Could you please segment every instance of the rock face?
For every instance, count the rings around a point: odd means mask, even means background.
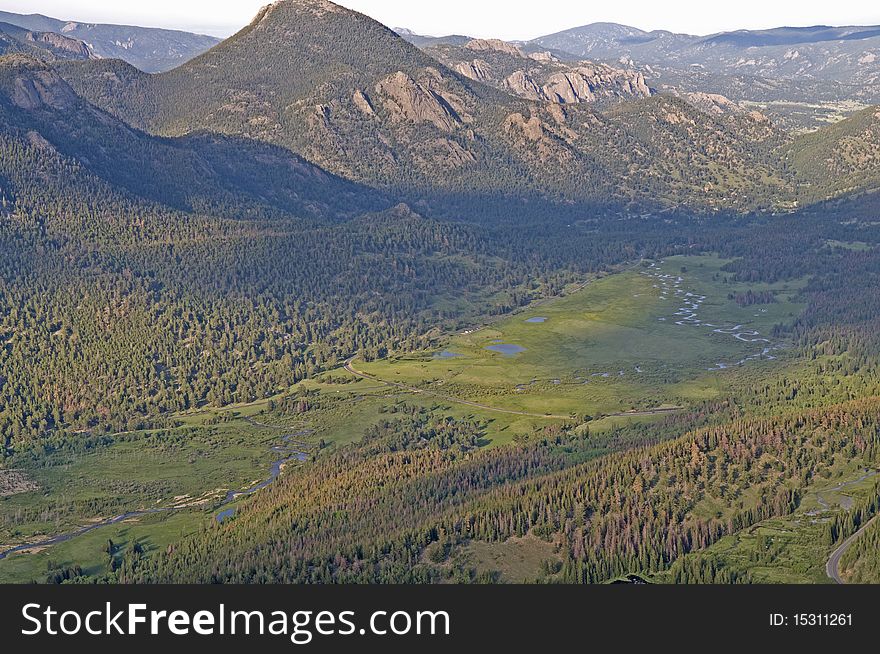
[[[492,78],[492,70],[490,65],[486,62],[480,59],[474,59],[473,61],[467,62],[461,62],[454,67],[456,71],[465,76],[476,81],[485,82],[490,82]]]
[[[624,96],[647,97],[652,94],[641,72],[622,70],[600,65],[578,66],[574,70],[553,74],[542,89],[547,100],[561,104],[567,104],[585,102],[594,102],[602,98]]]
[[[562,104],[592,103],[603,100],[650,97],[653,93],[641,72],[588,62],[572,65],[561,62],[549,52],[525,54],[521,47],[498,40],[476,39],[461,47],[449,44],[437,44],[425,47],[427,52],[457,72],[471,79],[482,82],[529,100]]]
[[[543,89],[528,75],[524,71],[518,70],[506,78],[503,83],[504,87],[508,89],[515,94],[531,100],[544,100],[546,97]]]
[[[524,57],[522,50],[516,45],[497,39],[476,39],[469,42],[465,47],[469,50],[480,52],[492,51],[501,53],[516,57]]]
[[[375,111],[369,98],[363,91],[356,89],[353,94],[353,101],[358,109],[363,113],[369,116],[375,115]]]
[[[38,110],[42,108],[65,110],[72,108],[77,104],[78,98],[69,86],[53,71],[23,57],[13,57],[11,61],[7,61],[4,70],[7,74],[1,90],[7,94],[13,105],[21,109],[30,110]]]
[[[461,119],[451,105],[450,101],[444,97],[439,89],[432,88],[433,84],[417,82],[405,73],[399,71],[381,80],[376,86],[376,92],[382,97],[385,106],[394,121],[406,120],[415,123],[430,123],[442,131],[451,132],[461,123]]]
[[[49,31],[29,30],[16,25],[0,21],[0,53],[6,54],[11,53],[25,54],[45,61],[68,60],[87,60],[97,58],[91,48],[82,41]]]
[[[87,44],[79,40],[51,32],[27,32],[26,40],[39,46],[43,46],[57,54],[59,54],[65,58],[84,60],[99,58],[92,51]]]

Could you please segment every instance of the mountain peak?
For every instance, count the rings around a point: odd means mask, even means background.
[[[354,13],[347,9],[328,0],[275,0],[277,1],[263,7],[258,13],[254,21],[258,23],[273,17],[277,17],[280,12],[291,10],[298,12],[307,13],[319,18],[323,17],[329,14]]]
[[[293,96],[299,95],[300,89],[315,89],[315,83],[350,86],[346,81],[361,77],[362,83],[373,82],[381,75],[387,74],[393,61],[396,68],[408,72],[431,65],[430,59],[387,27],[364,15],[326,0],[279,0],[261,8],[249,25],[200,57],[172,72],[182,74],[194,67],[200,69],[199,74],[214,77],[222,73],[222,78],[216,81],[230,86],[240,83],[253,91],[255,79],[259,85],[271,85]],[[249,64],[260,60],[266,65],[254,67]]]

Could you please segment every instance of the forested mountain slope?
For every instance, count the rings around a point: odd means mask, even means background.
[[[816,132],[799,137],[788,147],[785,155],[789,166],[801,174],[801,183],[808,185],[808,194],[815,198],[823,199],[844,193],[863,190],[875,190],[880,184],[880,107],[871,107],[856,114],[847,119]]]
[[[376,583],[454,581],[492,581],[466,566],[457,566],[450,555],[474,542],[498,543],[528,536],[551,544],[541,580],[571,583],[598,583],[632,572],[659,572],[681,556],[768,517],[791,514],[807,486],[825,477],[833,459],[844,456],[874,465],[878,462],[877,398],[768,420],[741,420],[695,430],[667,442],[635,448],[584,463],[572,464],[582,450],[638,437],[639,429],[622,430],[610,438],[593,437],[589,446],[578,438],[548,437],[528,445],[480,452],[473,449],[480,425],[440,421],[429,413],[400,408],[398,415],[366,433],[362,445],[349,447],[286,479],[276,493],[260,497],[229,525],[217,525],[147,562],[132,556],[118,571],[118,579],[129,582],[214,583]],[[654,428],[654,438],[675,434],[675,423]]]
[[[195,60],[163,75],[147,76],[109,61],[66,65],[60,71],[73,87],[87,98],[132,125],[158,135],[179,136],[203,130],[264,141],[286,147],[327,170],[352,180],[404,193],[423,194],[429,190],[465,194],[531,194],[568,201],[665,206],[686,203],[699,210],[724,205],[750,208],[780,182],[774,169],[768,166],[771,140],[751,138],[757,126],[744,123],[735,128],[693,107],[673,105],[657,128],[670,135],[688,124],[701,126],[703,142],[697,142],[683,132],[675,146],[683,155],[667,160],[681,183],[672,188],[656,182],[661,173],[647,154],[655,135],[646,134],[582,105],[563,108],[520,98],[453,72],[375,21],[323,0],[283,0],[264,9],[248,27]],[[728,166],[753,168],[761,172],[746,179],[749,193],[729,192]],[[706,149],[726,150],[731,158],[709,166],[696,163]],[[709,184],[690,185],[694,165],[700,166]]]
[[[75,41],[86,44],[90,53],[94,56],[104,58],[119,58],[147,72],[156,72],[170,69],[200,54],[221,40],[214,37],[174,30],[121,25],[96,24],[62,20],[37,14],[24,15],[0,10],[0,21],[23,28],[32,32],[50,35],[43,38],[62,41]]]
[[[270,145],[206,134],[177,139],[156,138],[130,127],[83,100],[47,65],[19,56],[0,59],[0,115],[6,136],[15,135],[48,152],[56,152],[76,160],[87,169],[118,189],[182,210],[210,211],[229,217],[253,217],[270,212],[292,212],[302,216],[350,215],[379,207],[382,203],[376,194],[330,175],[287,151]]]

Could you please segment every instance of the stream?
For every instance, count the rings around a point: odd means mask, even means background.
[[[880,474],[880,472],[872,470],[866,470],[862,476],[850,481],[842,482],[831,488],[827,489],[816,495],[817,502],[821,508],[808,512],[804,515],[811,517],[817,516],[831,509],[829,501],[824,497],[822,493],[838,493],[848,487],[856,485],[871,478]],[[845,496],[840,498],[839,505],[845,510],[852,508],[853,501],[851,497]]]
[[[708,371],[718,371],[742,365],[755,360],[775,360],[776,356],[771,353],[779,348],[771,344],[770,340],[761,336],[757,330],[747,329],[744,325],[722,326],[703,321],[699,316],[700,307],[706,300],[706,296],[685,291],[682,286],[685,280],[682,276],[663,272],[658,263],[653,262],[640,274],[654,278],[656,282],[653,287],[659,291],[659,298],[663,301],[671,299],[680,301],[681,305],[670,319],[678,326],[698,326],[711,328],[713,333],[729,335],[742,342],[749,343],[761,343],[766,345],[761,351],[743,358],[735,362],[718,362]],[[667,322],[667,317],[659,317],[658,321]]]
[[[292,461],[304,461],[308,458],[307,445],[300,439],[312,433],[312,430],[302,430],[282,437],[281,444],[272,447],[271,451],[281,454],[282,457],[273,462],[266,479],[244,490],[229,490],[220,504],[221,507],[229,504],[241,497],[250,495],[264,489],[276,480],[286,464]],[[14,553],[32,549],[46,547],[70,540],[99,528],[119,523],[129,519],[150,515],[178,511],[192,507],[184,506],[159,507],[127,512],[114,517],[102,520],[68,533],[54,536],[38,542],[23,544],[0,551],[0,560]],[[235,508],[228,508],[216,514],[215,518],[219,523],[235,514]],[[270,427],[249,419],[250,424],[263,427]]]
[[[299,439],[312,433],[312,430],[302,430],[282,437],[282,444],[274,446],[270,449],[283,457],[274,462],[270,468],[269,477],[248,489],[239,491],[229,490],[220,506],[226,505],[241,497],[250,495],[265,488],[274,482],[280,474],[286,464],[292,461],[305,461],[308,457],[308,452],[304,449],[307,445]],[[216,514],[215,518],[219,523],[235,514],[235,508],[228,508]]]

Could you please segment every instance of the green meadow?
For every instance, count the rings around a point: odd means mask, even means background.
[[[777,345],[770,334],[775,324],[789,321],[804,308],[795,302],[798,284],[752,285],[733,283],[721,269],[726,262],[713,256],[671,257],[658,266],[661,272],[681,280],[675,290],[665,290],[648,262],[634,270],[602,278],[571,295],[513,315],[491,325],[452,336],[435,351],[406,354],[374,362],[356,362],[356,369],[377,379],[503,409],[530,413],[595,417],[629,411],[681,405],[719,395],[735,375],[748,367],[778,365],[786,353],[781,349],[762,354],[765,347]],[[704,298],[695,313],[702,324],[675,324],[687,315],[676,315],[690,298]],[[734,296],[747,292],[771,294],[773,303],[739,306]],[[714,328],[738,327],[744,341],[731,333],[715,333]],[[516,345],[517,352],[494,352],[487,347]]]
[[[120,523],[101,527],[66,542],[13,554],[0,561],[0,582],[42,580],[47,573],[47,561],[60,565],[80,564],[87,574],[98,574],[108,564],[108,556],[101,549],[109,539],[121,543],[138,542],[148,553],[209,521],[229,490],[244,490],[266,479],[272,462],[280,456],[271,449],[288,430],[251,424],[244,419],[265,409],[265,402],[223,411],[204,411],[180,416],[180,428],[114,435],[112,442],[87,452],[56,451],[16,467],[38,486],[35,490],[0,498],[0,549],[40,541],[130,512],[161,508],[174,510],[132,518]]]
[[[0,561],[0,583],[25,583],[33,581],[43,583],[50,571],[80,565],[84,577],[98,577],[108,572],[110,557],[106,550],[108,542],[112,540],[119,555],[138,543],[146,556],[164,549],[170,544],[198,530],[207,518],[206,513],[196,510],[178,512],[140,517],[90,531],[65,542],[44,548],[36,548],[25,553],[16,554]]]
[[[219,499],[229,489],[246,488],[265,474],[275,456],[270,449],[274,434],[245,424],[233,424],[192,429],[177,429],[129,434],[111,444],[87,453],[70,453],[63,450],[46,456],[32,465],[20,468],[39,486],[37,490],[0,498],[0,543],[16,543],[37,540],[42,536],[64,532],[93,520],[112,517],[131,510],[205,503]]]
[[[374,378],[364,379],[341,368],[302,382],[275,397],[244,405],[197,410],[176,416],[177,428],[115,435],[111,443],[85,453],[60,450],[17,466],[39,489],[0,498],[0,546],[32,543],[134,510],[165,506],[177,509],[101,527],[65,542],[12,555],[0,561],[0,582],[42,580],[53,567],[80,564],[87,575],[100,575],[110,563],[104,548],[109,538],[124,548],[137,542],[148,554],[212,521],[228,489],[244,490],[267,478],[270,466],[280,455],[270,449],[283,435],[307,428],[313,452],[355,441],[400,403],[442,410],[447,415],[484,424],[484,444],[497,447],[550,426],[565,424],[595,433],[626,423],[657,420],[651,409],[674,408],[717,396],[746,378],[788,365],[785,349],[736,365],[741,360],[761,352],[767,344],[746,342],[704,325],[737,326],[768,339],[774,324],[790,321],[803,307],[795,302],[799,284],[759,285],[734,284],[722,270],[725,261],[712,256],[671,257],[658,265],[645,262],[625,272],[604,276],[563,297],[539,303],[486,326],[449,336],[431,351],[403,354],[374,362],[354,361],[355,369]],[[529,578],[539,557],[523,542],[520,565],[503,570],[507,579]],[[675,324],[687,297],[704,297],[695,313],[702,324]],[[739,307],[734,297],[749,291],[772,295],[772,303]],[[301,413],[279,408],[285,398],[306,399],[309,408]],[[523,350],[509,355],[485,349],[496,344],[518,345]],[[497,556],[479,549],[466,553],[477,562]],[[728,362],[729,368],[717,369],[718,362]]]

